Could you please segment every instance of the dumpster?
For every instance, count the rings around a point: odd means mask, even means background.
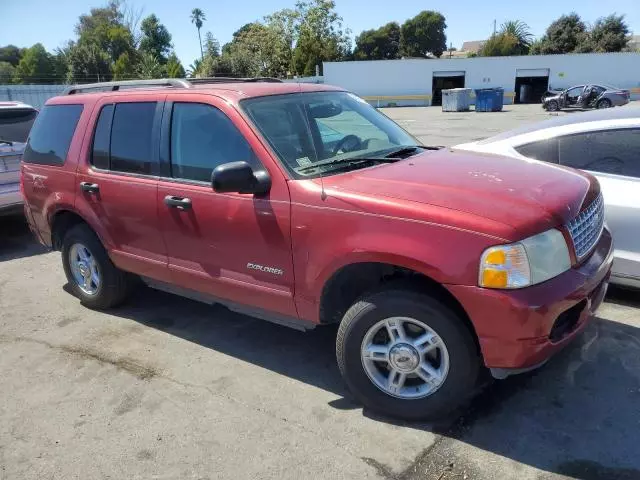
[[[486,88],[484,89],[476,89],[475,92],[476,96],[475,109],[478,112],[491,112],[502,111],[503,105],[504,92],[503,88]]]
[[[471,102],[471,89],[463,88],[457,88],[451,89],[442,90],[442,112],[452,112],[469,111]]]

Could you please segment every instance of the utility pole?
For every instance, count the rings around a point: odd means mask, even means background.
[[[496,19],[494,19],[493,26],[493,36],[497,35],[496,34]]]

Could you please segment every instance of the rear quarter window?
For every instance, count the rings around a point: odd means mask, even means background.
[[[557,138],[553,138],[530,143],[515,147],[515,150],[523,156],[537,160],[553,163],[558,163],[558,142]]]
[[[45,165],[60,165],[64,164],[72,138],[74,134],[83,109],[83,105],[50,105],[44,107],[38,116],[31,131],[23,157],[23,162]]]

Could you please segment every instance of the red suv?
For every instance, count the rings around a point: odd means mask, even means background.
[[[605,296],[612,260],[612,239],[604,225],[603,204],[597,179],[588,174],[536,161],[505,161],[502,157],[452,151],[425,146],[357,96],[334,87],[260,81],[224,82],[214,79],[196,83],[183,80],[103,84],[76,87],[46,103],[31,133],[21,169],[26,213],[33,232],[43,244],[61,250],[64,270],[71,289],[86,307],[104,309],[120,304],[140,278],[150,286],[208,302],[219,302],[238,312],[303,329],[339,322],[336,346],[339,369],[354,395],[366,406],[393,416],[412,419],[438,416],[459,405],[473,392],[484,366],[499,377],[539,366],[580,332]]]

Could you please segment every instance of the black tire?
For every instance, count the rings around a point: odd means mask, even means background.
[[[346,383],[353,394],[366,407],[389,416],[407,420],[417,420],[434,419],[445,416],[468,401],[475,392],[482,366],[482,360],[472,334],[462,319],[433,297],[392,286],[386,289],[360,299],[345,313],[339,328],[336,343],[337,360],[340,371]],[[415,399],[405,399],[394,397],[382,391],[371,381],[365,370],[361,357],[361,348],[363,340],[368,330],[381,320],[396,316],[406,316],[423,322],[433,329],[445,344],[449,355],[449,371],[445,380],[439,388],[429,396]]]
[[[65,234],[62,245],[62,259],[64,271],[73,294],[80,299],[81,303],[88,308],[101,310],[111,308],[119,305],[126,299],[134,282],[130,274],[119,269],[113,264],[100,240],[90,227],[85,224],[78,224],[73,227]],[[95,294],[89,295],[82,290],[76,281],[71,271],[69,253],[72,246],[77,243],[86,246],[95,258],[101,275],[101,282]]]
[[[598,110],[599,109],[603,109],[610,108],[612,107],[612,102],[608,99],[604,98],[604,99],[599,100],[596,106]]]
[[[549,111],[558,111],[559,109],[559,105],[557,101],[555,100],[551,100],[546,103],[546,109]]]

